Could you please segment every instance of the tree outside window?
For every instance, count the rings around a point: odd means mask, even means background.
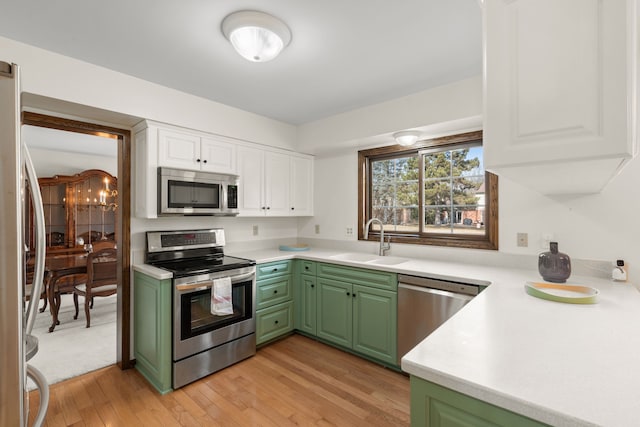
[[[417,147],[409,149],[397,145],[359,152],[360,172],[359,219],[362,227],[369,218],[379,218],[384,225],[385,233],[390,234],[396,242],[497,249],[497,177],[485,171],[483,165],[481,131],[451,137],[421,142]],[[374,226],[372,235],[379,230],[379,226]]]

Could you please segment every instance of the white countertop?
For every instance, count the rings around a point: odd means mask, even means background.
[[[260,263],[296,258],[445,279],[462,280],[481,284],[492,283],[488,288],[406,355],[402,360],[402,369],[410,374],[554,426],[638,426],[640,417],[640,294],[631,284],[589,277],[571,277],[567,283],[591,286],[600,290],[597,304],[584,305],[566,304],[539,299],[525,293],[524,284],[527,280],[542,281],[536,269],[520,270],[470,264],[412,259],[397,265],[386,265],[340,260],[332,257],[345,251],[313,249],[308,251],[288,252],[276,250],[240,251],[229,255],[253,259]]]
[[[591,286],[600,290],[597,304],[583,305],[559,303],[536,298],[525,293],[524,284],[527,280],[542,281],[537,270],[514,270],[485,266],[412,259],[396,266],[382,266],[365,263],[338,261],[332,257],[341,251],[312,250],[301,252],[285,252],[274,250],[238,253],[234,255],[254,259],[259,263],[295,258],[300,258],[447,279],[472,279],[480,283],[488,281],[491,285],[402,359],[402,369],[413,375],[554,426],[638,426],[640,417],[640,294],[633,285],[595,278],[572,276],[567,283]]]

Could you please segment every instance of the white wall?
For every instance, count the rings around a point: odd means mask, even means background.
[[[514,255],[522,255],[531,268],[536,268],[536,255],[546,249],[541,247],[542,233],[552,233],[561,250],[575,259],[609,261],[623,258],[629,267],[631,279],[640,284],[640,223],[634,215],[640,211],[640,158],[636,158],[628,164],[616,178],[600,194],[576,197],[546,197],[504,178],[499,180],[499,252],[392,244],[392,254],[418,257],[489,262],[494,259],[500,263]],[[367,125],[378,131],[400,125],[403,109],[401,104],[391,102],[330,118],[302,128],[309,139],[300,142],[307,147],[321,147],[323,137],[329,138],[326,143],[333,147],[333,154],[320,148],[315,164],[315,218],[299,220],[299,239],[331,239],[350,244],[350,248],[376,252],[376,245],[370,242],[357,242],[357,150],[364,148],[371,139],[366,137]],[[476,102],[481,89],[481,80],[463,81],[468,97],[459,96],[460,87],[454,84],[422,95],[422,120],[427,123],[443,119],[456,122],[455,103],[459,103],[460,124],[469,115],[481,114],[481,103]],[[527,248],[516,247],[517,232],[529,233],[529,244]],[[436,107],[443,104],[442,98],[448,98],[447,89],[454,93],[448,104],[446,118]],[[366,116],[371,112],[371,120],[360,120],[357,126],[348,120],[353,117]],[[346,227],[354,227],[354,236],[346,236]],[[390,108],[389,121],[385,120],[385,108]],[[416,106],[412,104],[406,114],[411,115]],[[354,144],[352,138],[359,134],[362,138]],[[320,226],[320,234],[315,233],[315,224]],[[469,83],[476,84],[475,90]]]
[[[148,119],[261,144],[292,150],[296,150],[297,130],[294,126],[168,88],[127,75],[8,39],[0,37],[1,60],[17,63],[21,66],[22,91],[30,94],[85,106],[88,115],[99,114],[99,110],[119,113],[105,115],[113,125],[126,124],[125,129],[132,124],[131,118]],[[254,248],[270,238],[295,239],[297,231],[296,220],[261,218],[253,220],[231,219],[183,219],[164,218],[156,220],[142,220],[133,218],[131,224],[133,262],[144,248],[144,232],[150,230],[216,226],[225,226],[229,242],[244,242]],[[259,236],[252,236],[252,225],[259,225]]]
[[[317,154],[329,153],[355,147],[388,144],[392,141],[391,134],[399,130],[414,129],[421,130],[424,138],[448,135],[455,131],[478,130],[481,126],[482,104],[482,77],[474,77],[385,102],[376,104],[299,126],[299,151]]]
[[[394,131],[408,128],[423,127],[437,134],[457,128],[468,131],[482,113],[481,78],[475,78],[327,118],[298,128],[86,63],[0,37],[2,59],[22,64],[23,90],[35,94],[134,116],[225,135],[287,149],[319,153],[316,163],[315,218],[299,218],[297,229],[295,222],[288,219],[186,219],[132,220],[134,249],[140,250],[144,243],[144,230],[220,224],[226,228],[230,241],[257,247],[272,238],[325,238],[348,242],[357,238],[346,236],[345,230],[357,222],[356,149],[380,143]],[[599,195],[554,199],[542,196],[505,179],[500,181],[500,254],[534,255],[541,251],[537,240],[542,232],[553,232],[563,251],[575,258],[610,260],[623,257],[630,266],[633,279],[640,280],[640,228],[633,215],[640,210],[640,198],[634,184],[640,181],[640,161],[636,159]],[[396,252],[413,253],[422,256],[453,256],[462,261],[478,257],[478,251],[406,247],[410,245],[393,245]],[[515,232],[529,232],[529,248],[517,248],[515,242]],[[265,233],[254,237],[251,233],[254,223]],[[362,242],[361,246],[374,251],[374,244]],[[315,234],[315,224],[320,224],[320,234]]]
[[[289,149],[296,149],[296,130],[294,126],[185,93],[114,71],[41,49],[0,37],[1,60],[20,64],[22,73],[22,88],[24,92],[124,114],[218,134],[232,136],[239,139]]]

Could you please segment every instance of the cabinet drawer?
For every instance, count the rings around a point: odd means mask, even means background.
[[[257,281],[264,279],[291,273],[292,260],[287,260],[283,261],[274,262],[263,264],[258,265],[256,269],[257,271]]]
[[[260,344],[285,334],[293,330],[293,302],[289,301],[281,304],[258,311],[256,315],[256,322],[257,334],[256,343]]]
[[[256,309],[262,309],[283,302],[290,300],[292,298],[291,289],[291,275],[287,275],[280,277],[276,277],[264,280],[260,280],[257,284],[257,298]]]
[[[316,275],[316,263],[313,261],[301,260],[299,261],[300,265],[300,274]]]
[[[333,264],[322,263],[318,263],[317,268],[317,276],[341,281],[356,284],[394,291],[397,291],[397,273],[392,273],[352,267],[341,266]]]

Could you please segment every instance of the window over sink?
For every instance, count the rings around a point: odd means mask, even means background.
[[[364,240],[364,226],[370,218],[379,218],[383,224],[385,235],[391,236],[391,242],[498,250],[498,177],[484,170],[482,131],[477,131],[417,142],[412,148],[397,145],[359,151],[358,197],[359,203],[359,239]],[[369,234],[370,241],[379,239],[380,226],[374,224]]]

